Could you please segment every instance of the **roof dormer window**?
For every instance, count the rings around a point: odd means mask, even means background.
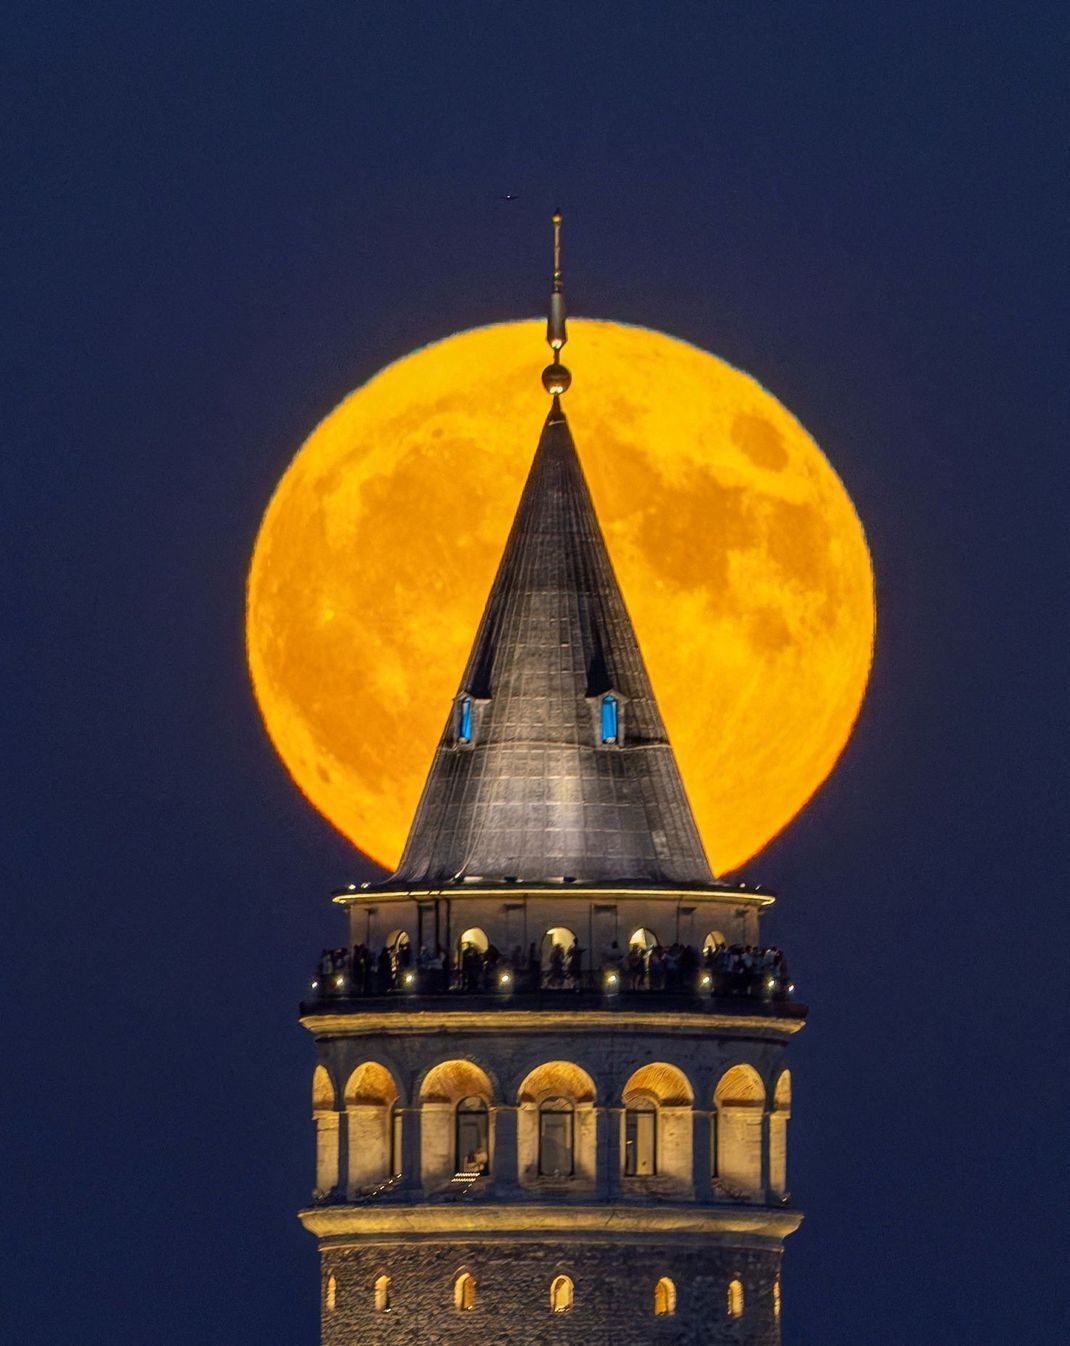
[[[612,693],[608,693],[601,698],[600,723],[601,740],[603,744],[614,745],[619,742],[620,714],[619,700]]]
[[[470,744],[472,740],[473,717],[472,712],[472,698],[464,695],[459,702],[458,713],[458,742],[462,744]]]

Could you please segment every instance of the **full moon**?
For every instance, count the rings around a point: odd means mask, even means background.
[[[875,623],[873,576],[862,526],[840,479],[800,423],[751,377],[710,354],[659,332],[602,320],[572,320],[566,358],[574,383],[563,403],[711,863],[720,875],[739,867],[790,821],[827,777],[851,733],[868,682]],[[546,361],[545,322],[530,320],[489,326],[449,337],[391,364],[333,410],[298,451],[270,501],[256,542],[247,587],[247,649],[253,689],[270,737],[292,777],[313,805],[362,851],[388,869],[396,864],[478,623],[548,408],[539,375]]]

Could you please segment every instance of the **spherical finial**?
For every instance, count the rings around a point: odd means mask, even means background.
[[[557,396],[566,392],[570,386],[572,377],[570,371],[557,360],[544,369],[542,375],[543,386],[550,395]]]

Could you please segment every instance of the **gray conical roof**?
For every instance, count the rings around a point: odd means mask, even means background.
[[[543,431],[454,706],[435,755],[400,864],[387,888],[438,887],[460,879],[538,883],[567,877],[592,884],[711,885],[712,876],[565,418],[556,398]],[[608,693],[619,699],[621,733],[617,744],[602,742],[601,700]],[[464,701],[472,702],[469,741],[464,743]]]

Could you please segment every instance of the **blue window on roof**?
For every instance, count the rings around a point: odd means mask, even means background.
[[[458,738],[463,743],[470,743],[472,736],[472,701],[470,697],[464,697],[460,704],[459,731]]]
[[[603,743],[614,743],[618,742],[619,722],[619,704],[617,698],[610,694],[603,696],[601,704],[601,738]]]

